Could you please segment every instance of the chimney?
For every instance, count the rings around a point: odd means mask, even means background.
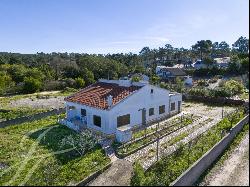
[[[107,99],[108,107],[109,108],[112,106],[113,102],[113,96],[111,95],[109,95]]]

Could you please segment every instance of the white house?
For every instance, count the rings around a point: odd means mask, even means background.
[[[76,130],[80,130],[85,127],[97,130],[108,135],[115,134],[118,141],[125,142],[132,138],[131,129],[136,125],[138,126],[147,124],[149,121],[153,121],[162,118],[168,117],[177,113],[181,112],[182,99],[182,95],[178,93],[171,93],[167,90],[154,86],[144,82],[131,82],[131,80],[98,80],[100,81],[83,89],[77,93],[65,98],[65,104],[67,113],[66,118],[59,121],[62,123]]]
[[[184,72],[182,68],[174,67],[158,66],[156,68],[156,72],[157,76],[161,77],[163,79],[161,80],[166,80],[174,82],[176,82],[176,79],[179,78],[182,80],[184,80],[185,84],[188,85],[192,86],[193,85],[193,81],[192,77],[188,75]]]
[[[202,60],[197,60],[193,65],[194,68],[197,69],[204,69],[208,68],[207,64]]]
[[[231,57],[225,57],[223,58],[214,58],[215,64],[216,62],[217,67],[222,68],[227,68],[229,65],[231,59],[229,58]]]

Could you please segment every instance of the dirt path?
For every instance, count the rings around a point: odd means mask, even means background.
[[[232,153],[227,160],[226,160],[221,168],[213,168],[209,174],[207,175],[205,179],[200,185],[211,186],[248,186],[249,184],[249,134],[247,134],[244,138],[240,144]]]
[[[123,159],[121,159],[114,162],[113,163],[111,167],[87,185],[90,186],[128,186],[130,185],[130,181],[132,174],[133,168],[131,163]]]

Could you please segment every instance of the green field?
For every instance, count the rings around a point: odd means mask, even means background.
[[[111,161],[106,155],[99,145],[96,144],[96,146],[81,156],[70,145],[62,146],[61,142],[64,138],[71,135],[73,137],[77,135],[75,132],[62,125],[57,124],[57,116],[53,116],[40,120],[30,123],[26,123],[19,125],[4,128],[0,129],[0,186],[5,185],[65,185],[77,183],[94,172],[102,168]]]

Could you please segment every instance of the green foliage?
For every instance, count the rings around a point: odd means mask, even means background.
[[[205,86],[205,87],[209,86],[209,85],[206,80],[200,79],[202,80],[198,80],[197,82],[197,86],[201,86],[201,87]]]
[[[83,79],[79,77],[75,79],[76,88],[83,88],[85,86],[85,82],[84,79]]]
[[[135,82],[139,82],[140,81],[140,77],[136,76],[134,76],[133,78],[132,76],[132,81]]]
[[[42,86],[42,84],[40,80],[30,77],[26,77],[24,80],[23,91],[25,93],[34,93],[40,90]]]
[[[61,146],[61,144],[65,138],[72,137],[76,142],[79,145],[77,141],[79,135],[74,131],[64,126],[57,124],[57,116],[51,116],[44,119],[9,127],[3,128],[0,129],[0,137],[4,137],[1,141],[1,146],[0,163],[5,163],[10,166],[9,170],[4,173],[1,173],[0,185],[3,185],[12,179],[14,180],[9,185],[19,185],[21,184],[29,186],[54,186],[73,185],[79,182],[93,173],[101,169],[111,161],[105,154],[100,145],[97,145],[92,148],[91,147],[87,147],[81,157],[75,149],[70,150],[73,146]],[[16,178],[14,177],[19,169],[21,174]],[[34,151],[30,150],[34,146]],[[22,162],[26,159],[27,163]],[[70,148],[68,150],[64,148]],[[34,169],[34,172],[30,172]]]
[[[133,165],[134,173],[131,179],[131,185],[134,186],[143,186],[145,179],[144,170],[142,166],[141,166],[139,162],[135,162],[134,167]]]
[[[0,70],[0,94],[2,94],[6,93],[7,89],[11,87],[12,86],[14,86],[14,82],[13,82],[11,77],[7,74],[5,73],[7,72],[1,72]]]
[[[244,85],[240,82],[234,80],[230,80],[226,82],[224,86],[225,89],[230,91],[232,94],[233,95],[242,94],[244,90]]]

